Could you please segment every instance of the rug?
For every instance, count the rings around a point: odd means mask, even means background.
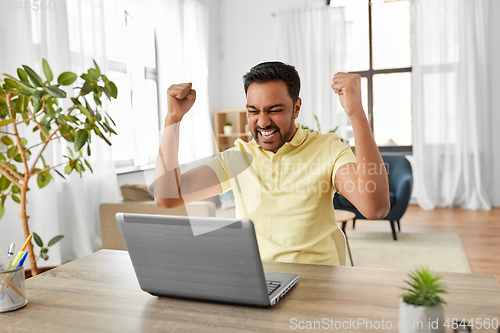
[[[359,267],[370,267],[383,268],[406,269],[412,270],[421,265],[429,266],[431,270],[438,272],[450,272],[471,273],[471,269],[461,242],[459,235],[451,233],[406,233],[402,232],[398,233],[398,240],[394,241],[390,232],[368,232],[347,230],[346,232],[351,250],[354,266]],[[346,265],[350,267],[350,261],[347,252]]]

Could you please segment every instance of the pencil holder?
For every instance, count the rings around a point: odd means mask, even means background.
[[[11,311],[24,307],[27,303],[25,291],[25,277],[24,266],[19,268],[0,272],[0,312],[4,312]]]

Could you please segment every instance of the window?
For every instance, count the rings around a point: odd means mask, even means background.
[[[411,154],[412,148],[411,86],[410,0],[331,0],[330,6],[345,6],[346,32],[346,70],[351,73],[356,73],[362,76],[362,83],[363,105],[373,132],[375,140],[381,151],[386,152],[399,152]]]
[[[107,56],[108,60],[108,78],[116,83],[118,90],[118,99],[109,105],[109,112],[116,124],[116,130],[119,135],[112,137],[112,146],[113,158],[119,171],[126,171],[147,166],[155,161],[157,152],[154,148],[159,146],[159,119],[158,96],[158,76],[156,62],[155,31],[153,27],[136,19],[126,11],[114,11],[107,7],[105,12]],[[148,137],[149,145],[144,144],[145,133],[149,133],[155,137]]]

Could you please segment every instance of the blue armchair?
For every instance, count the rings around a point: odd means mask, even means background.
[[[382,155],[388,173],[390,197],[391,208],[389,214],[382,220],[388,220],[390,223],[394,240],[397,240],[397,236],[395,228],[395,222],[397,222],[398,229],[400,232],[400,220],[408,206],[412,190],[413,180],[411,166],[409,162],[404,156],[392,155]],[[366,219],[345,197],[338,193],[336,193],[333,200],[334,208],[336,209],[347,210],[355,213],[356,217],[353,221],[353,227],[354,229],[356,219]],[[345,223],[344,221],[342,228],[345,232]]]

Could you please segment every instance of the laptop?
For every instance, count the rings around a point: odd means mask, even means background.
[[[156,296],[190,299],[259,306],[269,306],[277,304],[281,299],[300,279],[297,275],[267,272],[263,270],[253,224],[249,219],[237,219],[198,217],[170,216],[122,213],[116,213],[116,219],[125,241],[141,289]],[[208,231],[194,236],[191,225],[206,227]]]

